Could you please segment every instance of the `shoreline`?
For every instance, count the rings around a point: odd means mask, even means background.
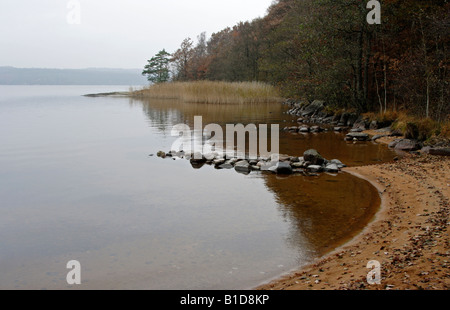
[[[256,290],[395,290],[418,289],[437,290],[450,288],[450,280],[449,263],[450,253],[448,229],[449,219],[450,178],[444,172],[450,170],[450,158],[427,155],[416,156],[408,154],[397,161],[367,166],[344,168],[344,172],[349,173],[370,182],[380,193],[381,206],[367,226],[354,237],[335,249],[306,266],[255,287]],[[381,263],[381,274],[382,280],[380,285],[369,285],[367,281],[367,263],[375,259]],[[378,141],[385,144],[389,143],[390,139]]]

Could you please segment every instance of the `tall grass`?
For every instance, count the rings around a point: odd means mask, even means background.
[[[142,98],[165,99],[174,99],[186,102],[199,103],[226,104],[261,103],[279,102],[281,99],[276,88],[268,84],[260,82],[231,82],[209,81],[197,81],[193,82],[175,82],[156,84],[150,86],[133,92],[131,96]]]
[[[413,139],[417,139],[421,141],[426,141],[434,137],[450,138],[450,121],[438,122],[429,118],[421,118],[412,116],[405,113],[401,113],[393,123],[392,129],[396,130],[402,133],[406,138]]]
[[[404,111],[388,111],[384,113],[376,113],[370,112],[363,115],[364,118],[370,122],[375,120],[383,127],[390,125],[391,129],[399,132],[409,139],[416,139],[422,141],[426,141],[436,137],[448,139],[450,138],[450,118],[444,121],[439,122],[429,118],[423,118],[409,114]]]

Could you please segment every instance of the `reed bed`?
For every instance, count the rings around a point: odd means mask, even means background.
[[[209,81],[197,81],[193,82],[171,82],[151,85],[145,88],[132,92],[133,97],[156,99],[173,99],[186,102],[216,104],[234,104],[257,103],[266,103],[279,102],[282,100],[279,95],[277,89],[271,85],[260,82],[231,82]]]

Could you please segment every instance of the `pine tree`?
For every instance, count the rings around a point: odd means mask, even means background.
[[[161,83],[166,82],[170,79],[169,68],[169,63],[170,59],[169,58],[171,55],[163,49],[148,61],[148,64],[144,68],[142,75],[147,76],[148,81],[155,83]]]

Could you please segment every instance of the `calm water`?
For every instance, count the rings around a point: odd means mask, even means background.
[[[81,264],[82,289],[241,289],[250,288],[308,262],[350,237],[371,219],[379,203],[378,192],[366,182],[344,173],[314,177],[293,176],[285,178],[259,173],[244,175],[228,170],[217,170],[208,166],[194,170],[187,160],[163,160],[149,154],[169,150],[175,139],[170,134],[173,125],[180,123],[192,124],[195,115],[202,115],[204,123],[232,124],[239,123],[289,124],[293,119],[283,113],[286,108],[278,104],[251,106],[183,104],[169,101],[133,101],[126,98],[91,98],[80,96],[89,93],[129,90],[127,86],[0,86],[0,285],[0,289],[68,289],[66,262],[77,259]],[[391,159],[394,155],[383,146],[371,143],[344,143],[342,134],[298,135],[281,133],[281,152],[299,156],[308,148],[317,148],[327,159],[338,158],[348,165],[366,164]]]

